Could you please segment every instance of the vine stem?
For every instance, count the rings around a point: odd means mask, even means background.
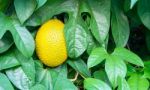
[[[77,80],[79,74],[80,73],[76,72],[75,77],[72,79],[69,80],[73,82]]]

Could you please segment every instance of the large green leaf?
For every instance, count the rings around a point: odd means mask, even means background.
[[[91,67],[95,66],[103,61],[107,56],[108,55],[106,50],[104,49],[106,48],[97,48],[93,49],[93,50],[90,55],[88,59],[88,63],[87,61],[88,68],[92,68]]]
[[[94,36],[97,40],[98,41],[100,42],[98,43],[103,43],[107,36],[109,30],[110,24],[110,4],[111,0],[97,0],[91,1],[93,0],[87,0],[88,3],[87,7],[88,11],[86,12],[90,13],[91,17],[90,24],[90,28]]]
[[[112,33],[116,46],[119,46],[124,47],[127,43],[129,36],[129,31],[130,33],[129,27],[128,20],[123,11],[122,2],[123,1],[117,0],[112,0],[112,14],[111,21]]]
[[[13,44],[14,43],[10,33],[6,32],[2,38],[0,40],[0,53],[2,53],[8,50]]]
[[[22,24],[32,15],[35,9],[37,4],[36,1],[37,0],[14,0],[14,4],[17,15],[19,19]]]
[[[8,30],[12,27],[12,23],[10,23],[10,19],[7,17],[1,12],[0,13],[0,22],[4,22],[0,24],[0,40],[2,38],[6,31],[7,30]],[[6,27],[6,25],[7,25],[7,26]]]
[[[80,12],[78,8],[77,10],[76,10],[72,13],[69,14],[70,18],[66,24],[65,27],[65,36],[67,45],[67,49],[69,57],[73,58],[77,58],[78,57],[86,50],[87,46],[87,34],[85,30],[87,29],[87,28],[84,21],[82,19],[80,13],[76,13],[79,12]]]
[[[23,52],[23,55],[27,57],[31,57],[34,51],[35,46],[33,37],[32,36],[29,32],[25,27],[21,26],[18,20],[14,18],[10,18],[6,16],[2,13],[0,13],[0,22],[5,22],[1,24],[0,25],[0,38],[2,38],[2,37],[6,31],[7,30],[9,30],[11,33],[13,37],[15,43],[17,47],[21,52],[22,54]]]
[[[84,88],[87,90],[111,90],[111,89],[107,84],[100,80],[92,78],[86,78],[84,81]]]
[[[0,90],[14,90],[14,89],[9,80],[6,75],[5,77],[5,74],[1,73],[0,73]]]
[[[36,83],[41,83],[39,84],[45,85],[43,86],[47,89],[45,90],[53,90],[52,82],[52,78],[50,73],[49,70],[50,69],[44,69],[42,64],[40,62],[36,61],[35,63],[36,73]]]
[[[127,82],[124,78],[120,78],[119,76],[118,81],[118,89],[116,90],[130,90],[130,88]]]
[[[36,26],[42,24],[46,21],[50,19],[55,15],[65,12],[69,12],[74,11],[76,2],[76,0],[47,0],[47,1],[44,5],[44,6],[38,9],[29,19],[26,24],[26,25],[31,26]]]
[[[18,88],[21,89],[25,90],[29,90],[29,88],[31,88],[35,83],[35,69],[34,62],[32,58],[28,58],[21,54],[18,50],[14,49],[13,52],[13,53],[15,56],[15,57],[17,60],[21,65],[20,67],[16,67],[12,68],[6,70],[6,73],[11,82]]]
[[[67,79],[67,74],[66,65],[61,66],[56,68],[50,68],[44,69],[41,63],[37,61],[35,63],[37,64],[35,64],[36,66],[36,82],[41,84],[45,86],[46,88],[46,90],[62,90],[63,88],[67,90],[69,90],[71,89],[69,88],[73,88],[71,90],[74,90],[75,90],[74,87],[72,87],[71,81],[70,83]],[[66,83],[68,84],[63,84]],[[71,86],[68,86],[69,85]]]
[[[11,51],[9,51],[6,53],[0,56],[0,70],[11,68],[15,66],[21,65],[20,64],[17,59],[12,49]]]
[[[12,34],[13,38],[17,48],[18,48],[23,55],[27,57],[31,57],[34,51],[35,46],[33,37],[32,36],[26,28],[20,25],[20,24],[16,19],[12,19],[13,27],[10,29],[9,29]]]
[[[86,78],[91,76],[90,73],[90,72],[87,67],[87,66],[83,60],[81,59],[77,59],[73,60],[68,60],[67,63],[78,72],[84,77],[86,77]]]
[[[149,86],[149,81],[145,78],[141,77],[143,76],[139,74],[134,73],[136,74],[132,74],[130,78],[128,79],[128,83],[130,87],[130,90],[148,90]]]
[[[144,67],[142,66],[144,66],[143,62],[139,56],[128,50],[124,48],[119,47],[115,49],[113,53],[113,55],[114,55],[126,61],[136,65]]]
[[[145,26],[149,29],[150,29],[150,24],[149,26],[150,20],[150,0],[139,0],[138,3],[138,14],[141,20]]]
[[[21,67],[26,75],[30,80],[31,81],[30,83],[32,86],[35,82],[35,67],[34,62],[32,58],[33,57],[28,58],[26,57],[21,53],[17,50],[16,49],[13,53],[15,54],[15,56],[21,65]]]
[[[106,60],[105,66],[105,70],[110,81],[114,89],[117,85],[119,84],[117,84],[118,80],[119,77],[124,78],[126,75],[127,70],[126,65],[123,61],[123,60],[115,56],[111,55],[107,57]]]
[[[13,68],[6,70],[6,74],[9,79],[13,84],[14,85],[19,89],[24,90],[29,90],[30,87],[32,87],[32,83],[33,84],[31,80],[30,81],[30,77],[29,79],[28,77],[25,73],[21,67],[16,67],[14,68]],[[28,69],[30,69],[29,67]]]
[[[69,80],[67,78],[67,69],[66,64],[63,65],[54,69],[50,69],[51,75],[52,77],[54,90],[77,90],[76,86]]]

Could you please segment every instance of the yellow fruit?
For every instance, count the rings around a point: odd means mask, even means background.
[[[67,56],[66,45],[64,35],[64,25],[61,21],[56,19],[53,19],[46,22],[46,23],[41,26],[37,33],[36,38],[36,51],[37,55],[42,62],[46,65],[52,67],[53,67],[57,66],[61,64],[66,60]]]

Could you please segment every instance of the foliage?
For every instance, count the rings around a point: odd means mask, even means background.
[[[150,75],[150,31],[150,0],[0,0],[0,90],[38,90],[76,90],[80,89],[93,90],[148,90],[150,85],[149,83]],[[36,54],[35,49],[36,45],[35,40],[36,33],[41,25],[47,21],[54,18],[61,20],[65,24],[64,31],[68,55],[67,61],[61,65],[53,68],[45,66],[39,59]]]

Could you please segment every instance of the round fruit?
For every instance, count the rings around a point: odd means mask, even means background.
[[[46,22],[46,23],[41,26],[37,33],[36,38],[36,52],[39,58],[44,64],[48,66],[53,67],[57,66],[61,64],[67,59],[67,55],[66,46],[64,35],[64,25],[61,21],[56,19],[53,19]]]

